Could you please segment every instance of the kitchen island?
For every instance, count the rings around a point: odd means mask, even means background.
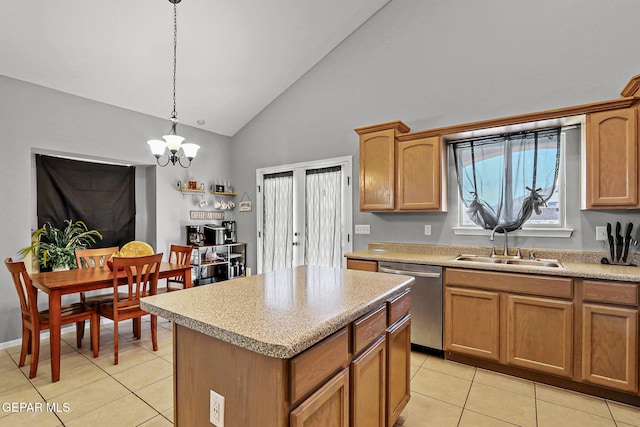
[[[176,425],[207,425],[211,419],[210,390],[224,397],[224,426],[281,426],[296,425],[358,425],[358,417],[377,416],[383,425],[397,417],[409,398],[408,392],[410,303],[409,290],[413,277],[308,266],[303,266],[145,298],[141,302],[143,309],[175,322],[174,333],[174,420]],[[398,396],[398,404],[387,410],[387,395]],[[390,369],[398,373],[389,381]],[[360,369],[364,366],[377,369]]]

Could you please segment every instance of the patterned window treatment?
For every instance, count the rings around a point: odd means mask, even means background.
[[[467,214],[472,221],[484,229],[493,229],[500,224],[507,232],[521,228],[534,212],[540,216],[541,209],[552,196],[557,183],[560,155],[560,141],[561,127],[537,131],[533,131],[453,142],[455,163],[460,197],[467,209]]]
[[[342,193],[341,189],[342,179],[342,173],[340,165],[335,167],[310,170],[306,170],[305,213],[306,222],[305,227],[305,265],[315,265],[340,268],[342,264],[341,231]]]
[[[293,258],[293,172],[284,172],[264,176],[263,231],[263,272],[268,272],[292,266]]]

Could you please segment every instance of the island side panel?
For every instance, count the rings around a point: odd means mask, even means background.
[[[245,426],[288,427],[290,400],[287,389],[288,379],[287,360],[269,357],[236,346],[182,326],[175,324],[174,355],[175,378],[174,383],[174,421],[176,426],[209,425],[210,389],[225,397],[225,426]]]

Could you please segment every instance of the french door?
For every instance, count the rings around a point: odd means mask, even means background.
[[[315,265],[337,267],[345,267],[344,254],[352,250],[351,232],[352,204],[351,165],[352,160],[350,156],[339,158],[259,169],[256,171],[257,193],[257,268],[260,273],[301,265]]]

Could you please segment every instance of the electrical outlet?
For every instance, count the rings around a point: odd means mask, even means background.
[[[355,234],[370,234],[370,225],[366,224],[368,225],[355,225]]]
[[[210,389],[210,422],[216,427],[224,427],[224,408],[225,398],[221,395]]]
[[[606,227],[604,226],[596,226],[596,240],[599,241],[605,241],[607,240],[607,236]]]
[[[424,228],[424,235],[426,236],[430,236],[431,234],[431,225],[425,225]]]

